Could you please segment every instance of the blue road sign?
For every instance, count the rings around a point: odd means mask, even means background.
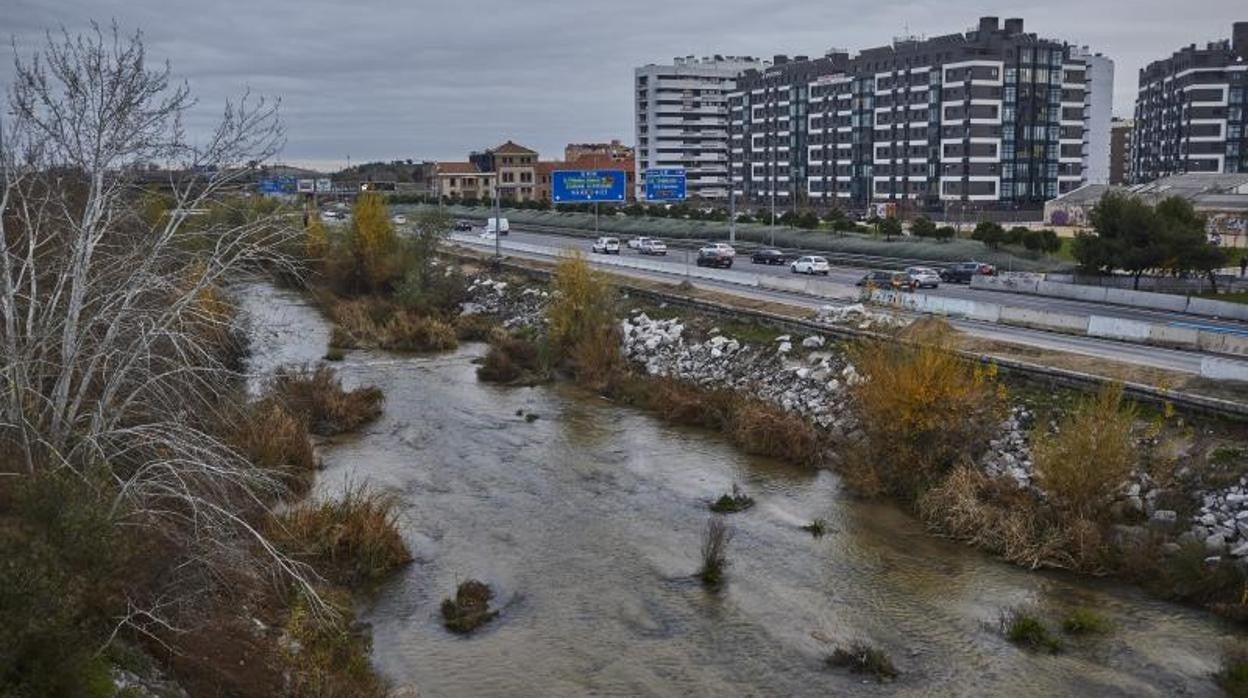
[[[671,169],[651,169],[645,171],[645,198],[649,201],[683,201],[686,197],[686,171],[682,168],[673,168]]]
[[[551,173],[552,199],[555,204],[564,203],[621,202],[626,201],[626,173],[622,170],[556,170]]]
[[[294,193],[296,188],[296,180],[292,177],[274,177],[272,178],[262,179],[259,183],[259,191],[267,194]]]

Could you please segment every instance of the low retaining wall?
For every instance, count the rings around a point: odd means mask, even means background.
[[[971,288],[1045,296],[1096,303],[1106,303],[1196,315],[1206,317],[1248,321],[1248,304],[1243,304],[1191,296],[1130,290],[1112,287],[1082,285],[1052,280],[1037,280],[1033,275],[1019,276],[1006,274],[999,276],[973,276],[971,282]]]
[[[1034,329],[1080,335],[1187,350],[1248,357],[1248,337],[1170,324],[1145,322],[1104,316],[1075,316],[981,302],[888,290],[873,291],[869,300],[880,304],[917,312],[1025,327]]]

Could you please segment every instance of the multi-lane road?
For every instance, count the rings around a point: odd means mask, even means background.
[[[923,293],[940,296],[997,303],[1014,307],[1070,315],[1095,315],[1164,324],[1177,323],[1190,327],[1196,325],[1203,329],[1214,329],[1230,333],[1248,335],[1248,324],[1234,321],[1225,321],[1179,313],[1082,301],[971,288],[966,285],[942,284],[936,289],[923,289]],[[590,255],[593,238],[532,231],[520,226],[513,226],[512,231],[504,240],[577,250]],[[621,237],[621,255],[636,255],[647,259],[666,262],[675,268],[683,269],[695,262],[696,250],[686,248],[670,247],[666,257],[641,256],[636,250],[627,249],[625,245],[627,238]],[[751,264],[747,254],[739,254],[732,270],[739,273],[794,276],[789,266]],[[833,265],[827,280],[852,286],[862,277],[866,269]],[[930,266],[937,267],[940,263],[932,262]]]
[[[954,326],[972,336],[1034,347],[1039,349],[1072,353],[1154,368],[1199,375],[1204,354],[1095,338],[960,319],[951,321]],[[1060,313],[1108,316],[1162,323],[1172,322],[1215,327],[1228,332],[1248,334],[1248,324],[1207,319],[1184,314],[1070,300],[1004,293],[942,283],[939,289],[923,291],[952,297],[987,301]],[[734,274],[742,274],[742,283],[701,279],[697,283],[742,296],[813,308],[829,304],[828,300],[790,292],[750,287],[743,282],[745,277],[758,274],[793,276],[788,266],[753,265],[743,252],[731,270],[723,270],[723,277],[730,280]],[[608,261],[590,251],[593,239],[528,230],[513,225],[511,233],[500,240],[500,247],[511,256],[548,259],[569,251],[581,251],[591,262]],[[694,264],[695,250],[671,248],[666,257],[645,256],[622,245],[621,256],[630,256],[650,262],[645,270],[612,267],[613,272],[651,280],[670,281],[684,276]],[[865,273],[861,268],[833,267],[827,280],[845,285],[845,303],[856,298],[852,285]],[[478,232],[457,234],[454,239],[488,251],[494,246],[494,240],[481,238]],[[516,251],[517,243],[528,249]]]

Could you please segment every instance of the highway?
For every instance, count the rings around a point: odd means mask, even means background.
[[[952,318],[950,324],[969,335],[983,339],[1025,345],[1045,350],[1066,352],[1159,369],[1199,375],[1205,354],[1110,340]],[[667,258],[639,255],[633,250],[622,251],[622,255],[636,256],[655,264],[653,271],[602,265],[603,255],[590,254],[591,241],[583,238],[527,232],[514,228],[500,242],[501,249],[509,256],[549,260],[571,250],[580,250],[591,263],[608,268],[612,273],[655,281],[671,282],[685,276],[692,259],[686,250],[671,249]],[[747,287],[729,282],[697,278],[697,284],[743,297],[780,302],[816,310],[819,306],[856,303],[857,291],[851,284],[861,276],[862,270],[839,268],[833,270],[828,279],[843,284],[844,293],[839,300],[816,298],[798,293]],[[1169,313],[1156,313],[1132,308],[999,293],[942,285],[940,291],[963,294],[955,297],[973,297],[981,300],[998,299],[1042,301],[1041,308],[1075,314],[1071,307],[1093,308],[1098,315],[1114,314],[1119,317],[1150,318],[1156,323],[1167,317],[1191,322],[1192,316]],[[494,250],[494,241],[474,233],[454,234],[451,240],[486,252]],[[787,267],[767,267],[745,263],[733,266],[725,275],[765,273],[792,274]],[[518,243],[545,247],[541,252],[519,251],[511,248]],[[1217,323],[1231,327],[1248,329],[1234,323]]]
[[[1094,315],[1165,324],[1178,322],[1182,326],[1248,335],[1248,323],[1150,309],[970,288],[968,285],[942,284],[938,289],[922,289],[923,294],[982,301],[1023,308],[1070,315],[1090,316]],[[510,235],[503,238],[525,243],[579,250],[588,255],[593,243],[593,238],[534,231],[519,225],[513,225]],[[685,264],[692,264],[697,250],[671,247],[666,257],[648,257],[625,247],[626,238],[621,237],[622,255],[634,255],[653,260],[663,260],[683,269]],[[732,270],[744,273],[794,276],[788,266],[755,265],[750,263],[748,255],[740,253]],[[852,286],[863,276],[865,269],[856,267],[833,265],[828,280]],[[937,267],[939,263],[932,262],[930,266]]]

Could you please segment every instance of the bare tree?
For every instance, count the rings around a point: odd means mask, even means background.
[[[183,124],[194,103],[187,85],[173,82],[169,65],[149,66],[141,36],[95,26],[83,35],[47,34],[46,45],[26,61],[15,53],[15,74],[0,135],[0,447],[13,454],[27,476],[61,468],[85,479],[91,473],[106,472],[119,525],[136,525],[170,539],[185,557],[177,563],[181,584],[210,585],[224,567],[255,559],[307,586],[305,572],[279,555],[249,521],[246,512],[261,508],[279,488],[277,479],[254,467],[206,428],[206,416],[230,398],[235,378],[220,342],[233,331],[234,315],[218,300],[221,288],[250,270],[292,265],[280,250],[299,232],[275,216],[209,217],[195,215],[221,202],[251,166],[271,158],[284,142],[276,102],[247,95],[226,105],[216,128],[192,140]],[[149,163],[160,163],[168,173],[159,184],[169,206],[160,216],[143,216],[138,172]],[[132,607],[122,623],[168,625],[167,598]],[[267,557],[244,554],[259,547]]]

